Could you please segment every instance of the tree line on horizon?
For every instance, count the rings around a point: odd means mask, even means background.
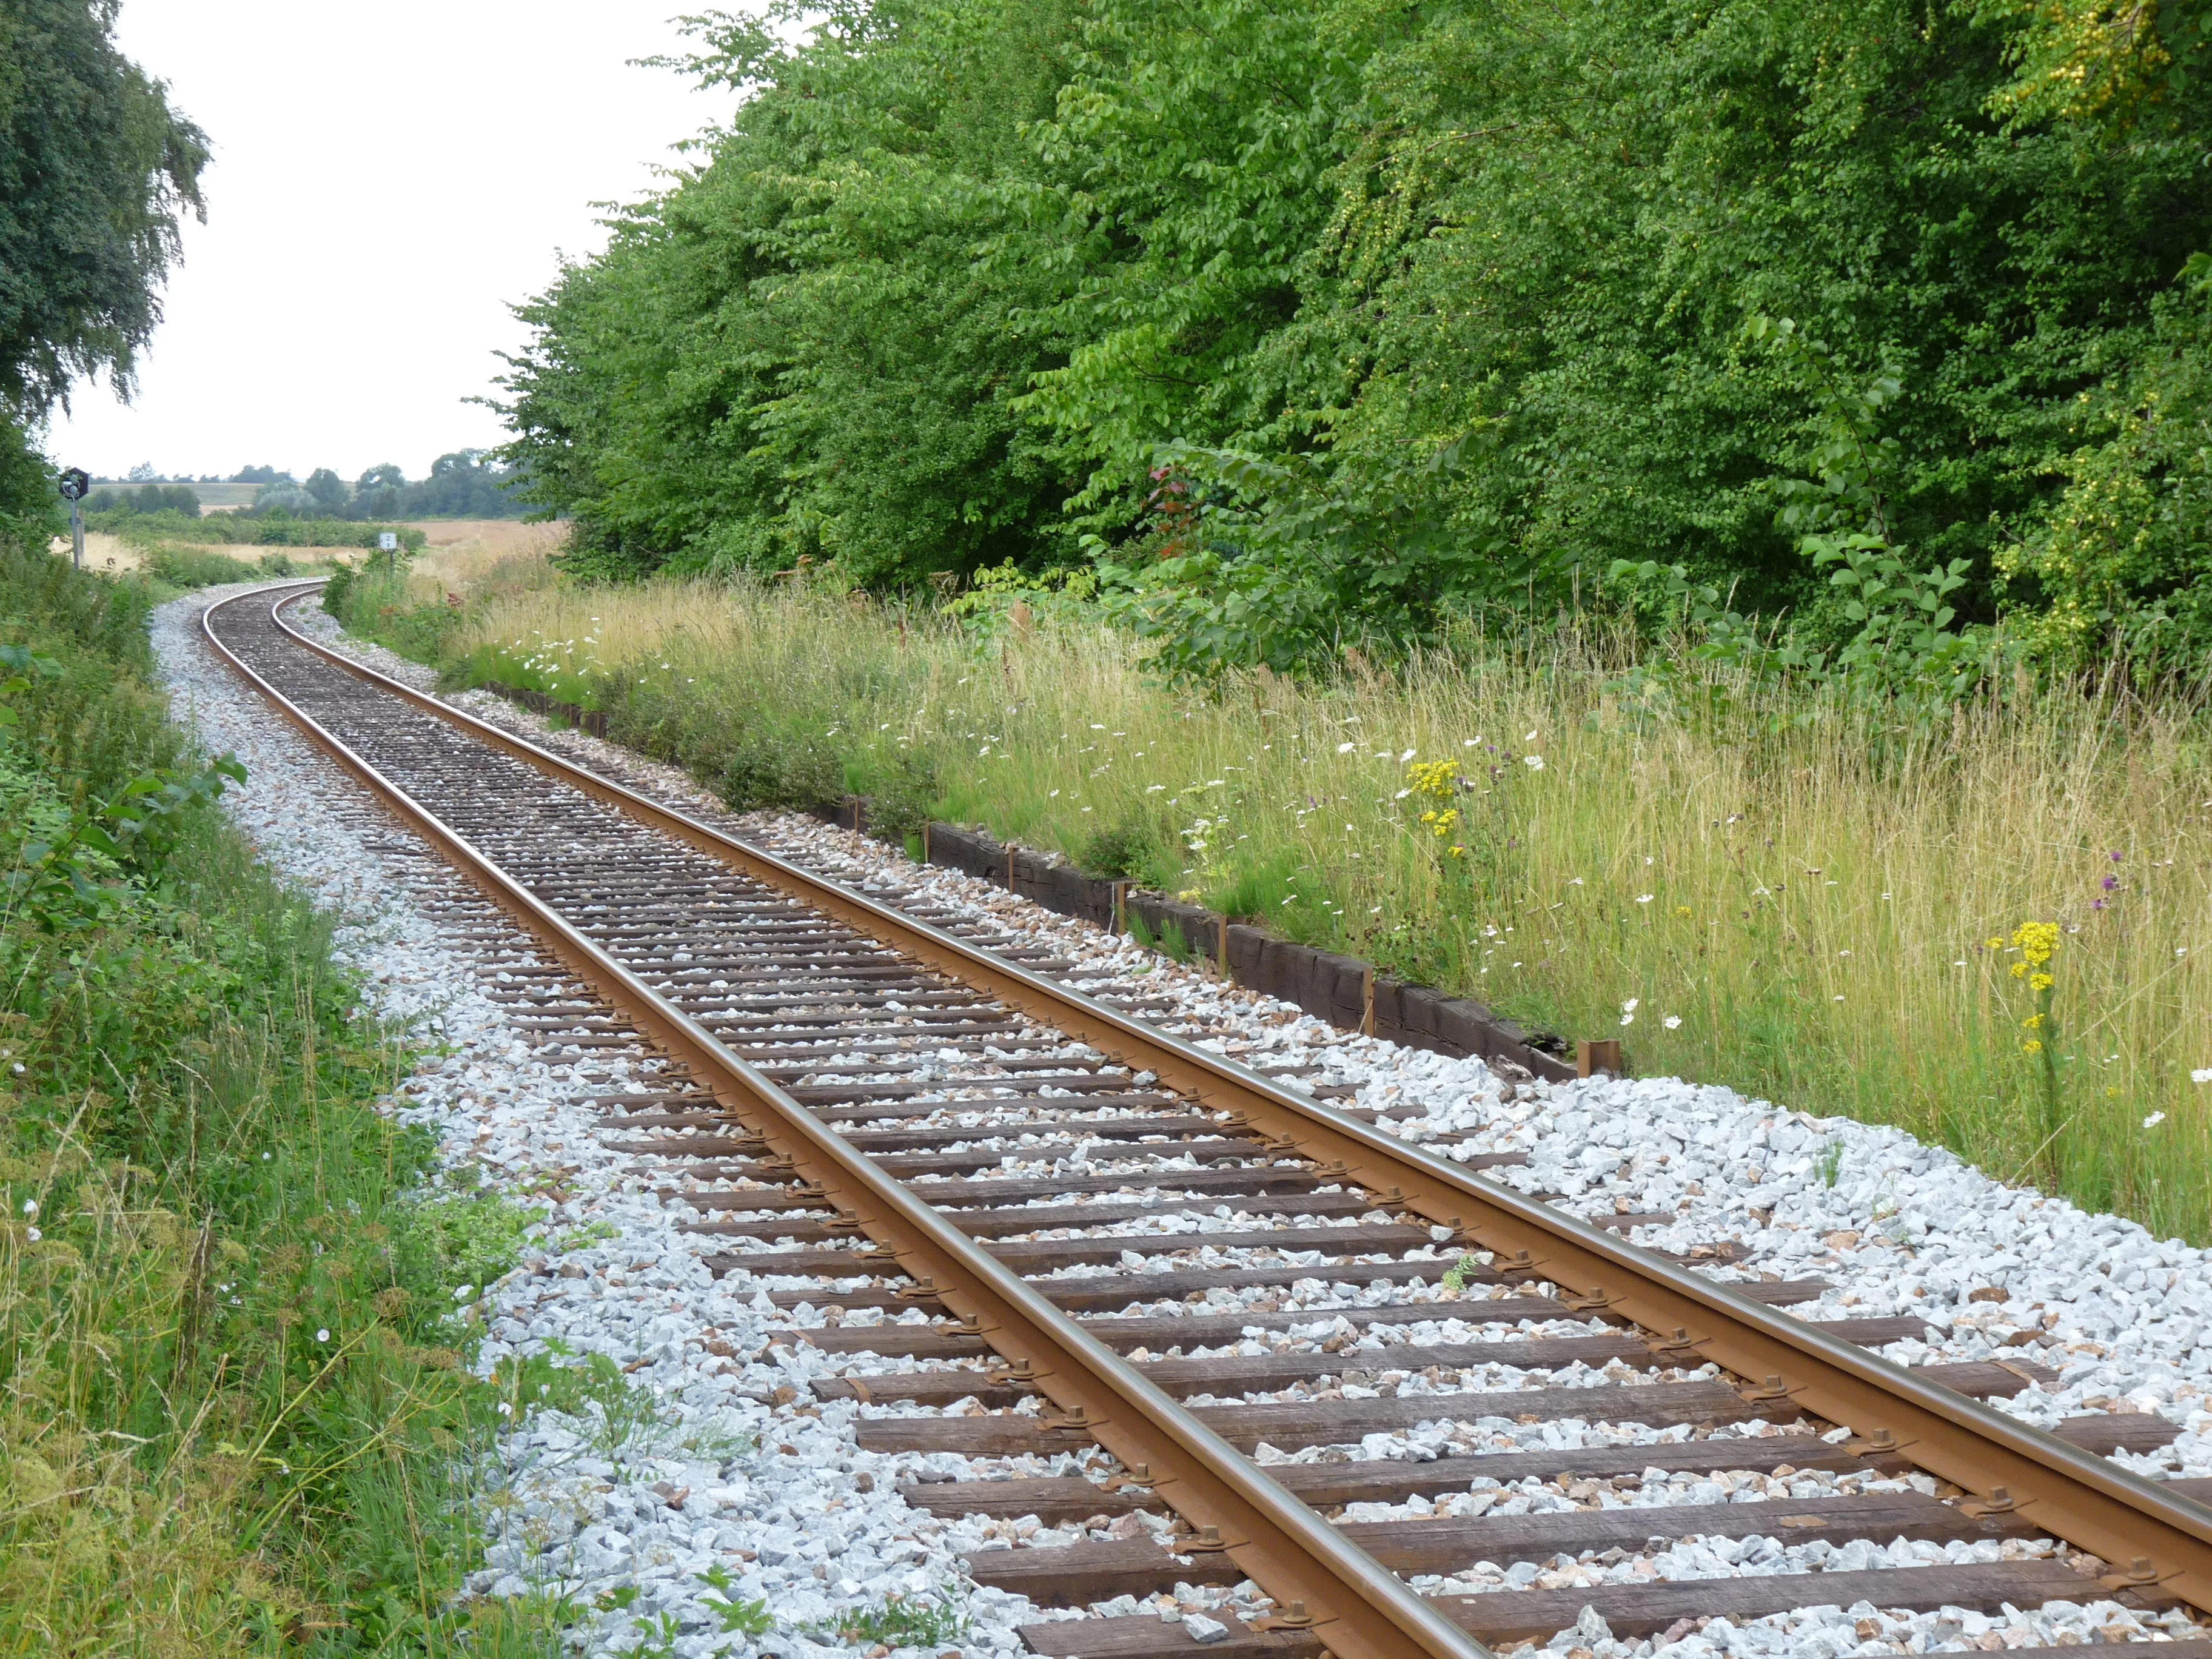
[[[844,0],[793,46],[773,17],[702,19],[690,70],[744,96],[669,188],[615,215],[609,244],[519,310],[534,333],[505,380],[506,459],[530,473],[534,501],[575,520],[570,568],[607,574],[814,566],[885,591],[994,569],[1068,571],[1165,600],[1185,635],[1295,666],[1317,640],[1417,640],[1469,610],[1542,618],[1596,593],[1802,626],[1809,641],[1849,638],[1869,586],[2069,665],[2117,651],[2151,665],[2201,660],[2212,639],[2206,282],[2212,86],[2203,0],[2116,15],[2085,0]]]
[[[292,516],[369,521],[430,518],[515,518],[532,510],[516,492],[517,473],[477,449],[464,449],[437,457],[426,477],[410,482],[398,465],[387,463],[369,468],[350,484],[329,467],[314,469],[303,482],[289,471],[264,465],[247,466],[228,478],[167,479],[155,475],[150,466],[135,468],[125,481],[100,480],[86,502],[88,511],[137,514],[172,511],[198,518],[203,507],[192,483],[252,484],[258,487],[246,514],[281,513]]]

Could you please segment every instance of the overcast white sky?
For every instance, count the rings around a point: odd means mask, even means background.
[[[207,225],[191,225],[134,402],[121,404],[105,380],[75,389],[70,415],[56,414],[46,447],[58,462],[114,476],[143,461],[165,474],[229,474],[247,465],[335,468],[347,479],[384,460],[420,477],[438,453],[501,438],[496,416],[462,399],[487,392],[501,366],[493,354],[523,339],[507,307],[544,289],[556,271],[556,251],[583,254],[603,245],[592,203],[643,195],[675,143],[728,115],[732,94],[700,94],[675,73],[628,64],[683,45],[670,20],[697,0],[385,0],[374,7],[270,0],[125,0],[118,34],[125,52],[171,86],[173,101],[210,135]]]

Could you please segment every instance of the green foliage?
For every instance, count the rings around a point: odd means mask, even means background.
[[[48,538],[67,532],[68,520],[64,505],[58,492],[56,473],[24,428],[0,415],[0,541],[27,546],[42,545]]]
[[[724,1634],[738,1634],[752,1638],[767,1633],[775,1625],[765,1600],[738,1598],[733,1593],[735,1581],[726,1569],[718,1565],[696,1577],[718,1593],[716,1598],[707,1604],[715,1611]]]
[[[58,781],[36,764],[30,754],[11,744],[0,751],[0,910],[13,926],[30,936],[89,930],[112,919],[137,896],[131,880],[157,873],[174,854],[199,808],[220,797],[227,781],[244,781],[244,769],[229,755],[202,766],[160,767],[126,781],[107,799],[75,806],[63,796]],[[61,665],[22,647],[0,645],[0,730],[24,724],[12,698],[35,690],[34,679],[59,674]]]
[[[165,88],[118,52],[112,37],[120,0],[14,0],[0,15],[0,408],[17,416],[41,417],[76,380],[105,369],[125,390],[161,313],[155,295],[179,251],[179,219],[202,207],[198,180],[210,156],[204,134],[168,106]]]
[[[1162,443],[1216,445],[1279,433],[1301,378],[1296,365],[1267,347],[1302,307],[1301,264],[1334,210],[1328,180],[1355,143],[1362,62],[1379,44],[1382,13],[1327,0],[1102,0],[1085,9],[1054,118],[1029,133],[1059,217],[1057,240],[1076,282],[1054,313],[1073,345],[1064,365],[1041,364],[1019,407],[1052,432],[1066,471],[1083,481],[1075,503],[1100,528],[1127,523]]]
[[[1101,830],[1089,836],[1077,858],[1079,866],[1092,875],[1112,879],[1128,879],[1146,872],[1158,848],[1154,838],[1141,826],[1131,824]]]
[[[848,787],[856,793],[869,791],[872,832],[884,837],[902,840],[918,832],[936,816],[941,792],[935,768],[928,757],[906,751],[879,763],[844,769]]]
[[[398,561],[378,556],[355,568],[339,567],[325,586],[322,601],[325,611],[339,618],[349,629],[425,662],[445,662],[448,655],[448,643],[466,623],[464,611],[444,603],[417,605],[410,596],[404,556]],[[480,684],[483,678],[506,678],[501,672],[460,675],[462,684]],[[531,684],[534,683],[526,677],[508,683]]]
[[[1813,569],[1828,572],[1829,594],[1817,598],[1804,618],[1778,617],[1765,627],[1726,604],[1713,583],[1692,581],[1686,566],[1616,561],[1607,576],[1616,587],[1668,614],[1697,641],[1691,656],[1763,678],[1786,678],[1832,695],[1832,702],[1880,711],[1900,710],[1923,724],[1979,687],[2004,654],[1997,638],[1983,627],[1954,628],[1958,613],[1949,599],[1967,585],[1967,559],[1918,570],[1892,538],[1885,486],[1897,465],[1898,444],[1881,432],[1882,411],[1901,394],[1898,375],[1887,371],[1863,386],[1850,386],[1833,353],[1799,332],[1793,320],[1758,317],[1748,325],[1749,338],[1772,344],[1803,380],[1825,422],[1806,459],[1818,479],[1781,477],[1764,481],[1778,501],[1777,526],[1791,532]],[[1662,655],[1638,665],[1624,684],[1642,696],[1661,684],[1678,689],[1686,666]],[[1814,719],[1823,705],[1808,702],[1798,717]]]
[[[133,507],[86,514],[87,527],[112,533],[133,544],[154,549],[172,542],[291,548],[311,547],[376,548],[381,533],[397,533],[404,550],[417,553],[427,543],[426,532],[392,524],[362,524],[328,518],[296,518],[280,509],[264,514],[222,514],[190,519],[171,508],[146,513]]]
[[[963,1640],[971,1626],[972,1618],[957,1591],[947,1589],[909,1595],[893,1591],[875,1607],[848,1610],[811,1627],[818,1635],[834,1638],[850,1644],[880,1644],[895,1648],[930,1648]]]
[[[1473,559],[1443,526],[1431,481],[1457,466],[1464,439],[1444,445],[1425,460],[1361,476],[1299,453],[1273,461],[1246,453],[1168,447],[1152,476],[1152,532],[1131,546],[1141,557],[1123,564],[1096,538],[1108,613],[1156,643],[1155,665],[1175,678],[1203,682],[1261,665],[1277,672],[1323,672],[1352,648],[1392,655],[1427,638],[1448,611],[1480,599],[1510,604],[1514,594],[1498,584],[1512,567]]]
[[[542,1352],[504,1358],[495,1370],[491,1382],[501,1393],[510,1420],[519,1424],[537,1411],[552,1411],[585,1424],[585,1441],[598,1455],[611,1459],[649,1455],[664,1444],[680,1420],[679,1414],[662,1403],[650,1386],[634,1384],[608,1355],[593,1352],[577,1363],[575,1352],[556,1338]]]
[[[2080,668],[2106,648],[2134,663],[2145,677],[2169,672],[2197,678],[2212,650],[2212,259],[2199,252],[2190,258],[2182,293],[2161,296],[2154,307],[2154,340],[2139,361],[2106,380],[2079,404],[2069,435],[2085,441],[2051,465],[2065,487],[2051,514],[1997,560],[2028,618],[2022,631],[2057,664]]]
[[[315,469],[303,483],[270,467],[246,467],[233,481],[261,484],[252,506],[239,518],[279,515],[327,520],[386,521],[429,517],[493,519],[520,517],[527,509],[517,489],[520,479],[514,471],[488,460],[482,450],[465,449],[438,456],[426,478],[410,482],[398,466],[386,463],[369,468],[350,486],[330,468]]]
[[[758,85],[694,178],[664,199],[617,221],[609,249],[523,310],[540,335],[507,380],[518,435],[503,453],[529,473],[533,502],[578,518],[568,568],[616,574],[653,568],[778,569],[832,557],[860,580],[894,583],[1029,556],[1064,490],[1060,470],[1012,404],[1037,366],[1064,350],[1049,309],[1070,287],[1055,234],[1058,204],[1037,194],[1026,125],[1051,116],[1074,39],[1068,0],[965,0],[951,7],[833,10],[797,51],[746,19],[713,20],[693,65],[706,80]]]
[[[0,1102],[0,1351],[8,1354],[9,1406],[0,1429],[0,1649],[47,1652],[454,1655],[551,1651],[544,1610],[468,1612],[452,1599],[476,1558],[463,1480],[496,1424],[496,1397],[462,1363],[476,1333],[451,1316],[453,1273],[492,1277],[513,1261],[514,1224],[408,1198],[435,1165],[432,1140],[374,1110],[404,1053],[357,1013],[358,988],[331,955],[333,921],[274,884],[208,805],[236,763],[193,762],[150,690],[143,596],[36,550],[0,546],[0,859],[13,883],[0,905],[0,1044],[9,1061]]]
[[[404,1231],[411,1259],[407,1265],[414,1282],[442,1285],[454,1301],[464,1301],[504,1274],[519,1259],[526,1231],[544,1218],[544,1212],[521,1207],[490,1193],[441,1193],[410,1200],[406,1206]]]
[[[167,485],[149,482],[134,489],[108,486],[95,489],[83,501],[83,510],[87,514],[112,513],[120,514],[173,513],[193,520],[202,516],[199,495],[188,485]]]
[[[162,582],[177,588],[188,589],[254,580],[264,574],[259,567],[210,549],[164,544],[156,545],[146,558],[145,567],[149,573]]]
[[[2197,8],[2139,31],[2089,5],[1789,0],[1382,7],[1341,0],[1096,0],[1082,6],[893,3],[834,14],[797,48],[752,22],[707,22],[694,70],[757,91],[690,173],[619,220],[611,245],[523,310],[536,335],[507,380],[510,446],[541,506],[576,515],[573,572],[832,567],[842,581],[894,589],[945,574],[1097,564],[1109,605],[1157,645],[1164,669],[1209,683],[1237,665],[1301,671],[1403,653],[1470,613],[1546,621],[1630,568],[1676,568],[1729,615],[1778,620],[1833,673],[1957,692],[1988,669],[1973,633],[2011,606],[2033,644],[2077,662],[2117,641],[2161,665],[2191,661],[2207,521],[2198,477],[2205,313],[2180,275],[2212,229],[2212,78],[2188,71],[2205,46]]]

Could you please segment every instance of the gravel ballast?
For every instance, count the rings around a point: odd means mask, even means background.
[[[995,1462],[858,1451],[851,1424],[902,1408],[807,1398],[812,1376],[902,1363],[769,1343],[775,1331],[828,1316],[775,1310],[765,1292],[821,1282],[742,1272],[715,1280],[700,1259],[720,1247],[678,1231],[696,1211],[660,1200],[664,1161],[609,1152],[592,1099],[650,1089],[655,1061],[570,1048],[515,1025],[490,976],[532,950],[450,932],[436,913],[468,901],[469,890],[388,822],[206,649],[198,617],[213,589],[157,612],[155,642],[178,708],[210,750],[234,749],[251,775],[225,802],[273,865],[348,919],[341,945],[370,984],[376,1012],[441,1041],[394,1109],[442,1133],[448,1167],[548,1211],[523,1265],[498,1285],[455,1287],[487,1329],[480,1366],[523,1353],[604,1354],[619,1369],[608,1413],[534,1413],[505,1439],[483,1496],[495,1540],[475,1593],[557,1589],[592,1610],[578,1632],[589,1646],[622,1650],[668,1625],[680,1654],[848,1651],[828,1626],[893,1597],[958,1599],[971,1621],[963,1638],[923,1641],[913,1653],[1013,1654],[1018,1625],[1044,1616],[1018,1595],[961,1587],[959,1556],[1054,1529],[930,1517],[896,1496],[901,1478],[1109,1468],[1103,1454]],[[1886,1351],[1901,1362],[2030,1358],[2060,1376],[1997,1405],[2037,1424],[2094,1411],[2154,1411],[2184,1431],[2166,1449],[2119,1460],[2145,1474],[2212,1476],[2212,1270],[2203,1253],[1993,1179],[1899,1131],[1791,1112],[1720,1089],[1659,1079],[1516,1085],[1482,1065],[1352,1036],[969,878],[805,817],[728,814],[679,773],[544,722],[479,692],[454,702],[848,882],[943,906],[1079,964],[1061,975],[1087,990],[1171,1000],[1168,1028],[1253,1065],[1304,1066],[1450,1158],[1520,1151],[1529,1162],[1499,1176],[1586,1214],[1662,1212],[1675,1218],[1632,1237],[1668,1249],[1731,1239],[1743,1253],[1719,1278],[1821,1278],[1834,1285],[1802,1316],[1918,1316],[1936,1331]],[[1591,1628],[1562,1633],[1600,1659],[1644,1654],[1879,1652],[2104,1639],[2147,1633],[2145,1622],[2099,1601],[1984,1620],[1830,1608],[1632,1643]],[[2040,1547],[1991,1544],[1789,1545],[1759,1536],[1748,1515],[1746,1537],[1681,1543],[1655,1554],[1415,1581],[1444,1593],[1974,1560]],[[1802,1474],[1782,1480],[1652,1476],[1633,1492],[1596,1495],[1539,1481],[1407,1505],[1363,1505],[1353,1519],[1576,1507],[1759,1502],[1905,1486]],[[1482,1389],[1615,1382],[1601,1370],[1493,1374],[1478,1387],[1440,1388],[1437,1425],[1368,1439],[1354,1455],[1420,1457],[1531,1443],[1478,1400]],[[1360,1340],[1384,1371],[1392,1344],[1597,1332],[1580,1321],[1486,1321],[1474,1301]],[[1401,1297],[1341,1295],[1316,1279],[1269,1296],[1314,1320],[1212,1352],[1255,1352],[1342,1336],[1329,1310]],[[1674,1430],[1574,1420],[1544,1425],[1543,1445],[1646,1443]],[[304,609],[294,617],[363,660],[427,690],[430,677]],[[723,1631],[722,1602],[765,1599],[773,1629]],[[1248,1589],[1178,1596],[1186,1620],[1251,1601]],[[1198,1235],[1248,1225],[1224,1210],[1173,1224]],[[978,1101],[963,1121],[988,1143],[993,1115]]]

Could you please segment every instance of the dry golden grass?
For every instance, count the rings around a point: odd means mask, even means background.
[[[541,561],[559,550],[568,529],[561,524],[530,524],[514,520],[425,520],[408,526],[425,532],[428,544],[410,566],[425,596],[434,584],[439,594],[480,584],[501,561],[513,557]],[[251,563],[266,551],[281,550],[299,565],[357,563],[368,556],[363,548],[307,546],[274,550],[219,542],[198,543],[187,533],[173,538],[170,545],[227,555]],[[85,568],[105,574],[128,574],[144,570],[149,550],[108,532],[86,532]],[[54,539],[52,550],[60,557],[70,557],[71,544],[66,536]]]
[[[494,560],[519,555],[544,558],[557,552],[567,538],[568,526],[559,523],[534,523],[512,520],[425,520],[411,522],[406,527],[422,531],[428,540],[424,553],[417,558],[418,568],[424,559],[470,556]]]
[[[1921,735],[1884,735],[1784,694],[1688,670],[1696,694],[1671,708],[1623,702],[1606,640],[1585,635],[1419,661],[1406,672],[1306,687],[1262,676],[1234,683],[1219,698],[1176,693],[1145,674],[1127,639],[1077,615],[994,642],[848,598],[697,584],[585,589],[511,581],[457,643],[528,659],[566,680],[623,673],[658,707],[703,705],[698,732],[757,726],[829,741],[861,789],[906,756],[927,757],[941,814],[1081,856],[1103,829],[1152,848],[1152,879],[1491,1002],[1571,1036],[1620,1036],[1637,1071],[1723,1082],[1799,1107],[1893,1122],[1956,1148],[2001,1177],[2037,1179],[2169,1232],[2212,1239],[2212,1086],[2193,1079],[2212,1061],[2212,810],[2203,716],[2117,695],[2020,690]],[[2054,1009],[2063,1089],[2045,1098],[2011,934],[2030,920],[2061,924]],[[1411,768],[1437,761],[1466,786],[1425,797]],[[1423,807],[1462,814],[1441,840],[1419,820]]]
[[[361,548],[307,546],[270,549],[247,544],[212,542],[202,544],[182,538],[166,544],[170,547],[226,556],[250,564],[264,553],[282,551],[299,566],[356,562],[366,556]],[[100,574],[124,575],[143,571],[154,550],[134,544],[106,532],[86,532],[84,568]],[[68,560],[72,550],[69,538],[56,538],[51,548],[57,556]]]
[[[88,531],[85,535],[84,568],[94,571],[119,574],[131,574],[143,568],[146,552],[109,533]],[[63,559],[70,558],[73,544],[68,536],[53,538],[50,550]]]

